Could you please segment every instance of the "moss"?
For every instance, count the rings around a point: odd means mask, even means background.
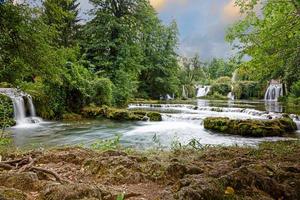
[[[148,112],[147,115],[149,117],[150,121],[162,121],[162,117],[160,113],[156,112]]]
[[[1,187],[0,185],[0,199],[3,200],[25,200],[27,199],[25,194],[21,191],[17,189],[11,188]]]
[[[101,117],[114,120],[123,121],[140,121],[145,119],[145,116],[150,117],[148,118],[152,121],[161,121],[162,119],[161,114],[157,112],[150,112],[138,110],[136,111],[131,111],[126,109],[122,109],[112,108],[104,106],[105,107],[101,107],[89,106],[91,107],[86,107],[82,109],[81,113],[83,117],[90,118],[97,118]]]
[[[82,116],[78,114],[74,113],[65,113],[67,114],[63,114],[63,120],[70,120],[74,121],[77,120],[81,120],[82,118]]]
[[[109,109],[107,114],[106,117],[110,119],[121,121],[126,120],[130,121],[141,120],[141,117],[139,115],[135,115],[135,114],[125,109]]]
[[[246,136],[257,137],[279,136],[283,136],[285,133],[289,133],[294,132],[297,128],[296,124],[292,120],[288,118],[284,118],[273,120],[236,120],[225,118],[211,117],[213,118],[206,118],[204,121],[204,127],[207,129],[229,134]]]

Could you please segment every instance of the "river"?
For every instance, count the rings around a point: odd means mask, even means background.
[[[10,130],[13,135],[16,146],[23,148],[43,148],[70,145],[79,145],[88,146],[100,140],[114,138],[119,134],[121,144],[127,147],[142,148],[140,149],[150,148],[158,144],[162,147],[169,148],[175,142],[185,144],[194,139],[198,140],[202,145],[248,145],[252,146],[264,141],[271,141],[291,139],[291,138],[270,137],[268,138],[251,138],[219,134],[211,131],[205,130],[203,127],[202,122],[205,117],[215,116],[226,117],[241,119],[258,119],[275,118],[287,109],[279,103],[275,102],[253,101],[234,101],[230,100],[226,101],[210,100],[197,100],[184,104],[130,104],[128,109],[141,109],[158,111],[162,113],[163,121],[159,122],[118,122],[105,119],[101,120],[61,121],[43,121],[35,125],[24,127],[13,127]],[[298,131],[293,138],[300,138],[300,134]],[[152,139],[156,136],[156,142]]]

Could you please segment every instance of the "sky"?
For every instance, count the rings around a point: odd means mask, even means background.
[[[231,46],[224,40],[227,27],[228,27],[240,18],[239,10],[234,4],[234,0],[149,0],[158,13],[160,19],[166,24],[170,23],[173,19],[177,21],[179,32],[179,46],[178,53],[183,56],[194,56],[197,52],[203,60],[209,60],[214,57],[223,58],[229,58],[233,53]],[[81,8],[83,11],[89,9],[90,7],[87,0],[80,0],[81,4]]]

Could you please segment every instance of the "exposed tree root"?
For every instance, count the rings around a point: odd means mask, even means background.
[[[71,183],[69,182],[71,181],[62,179],[56,172],[43,168],[34,166],[36,159],[33,159],[30,155],[29,157],[20,159],[5,161],[0,162],[0,168],[7,170],[17,170],[20,174],[20,172],[31,171],[37,172],[38,171],[47,174],[52,175],[56,180],[57,181],[62,184],[65,183]]]

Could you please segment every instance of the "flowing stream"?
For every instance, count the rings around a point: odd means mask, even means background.
[[[262,119],[279,118],[284,110],[283,106],[277,102],[251,101],[223,101],[201,100],[200,99],[190,104],[133,104],[129,105],[129,109],[150,110],[161,112],[164,120],[160,122],[120,122],[108,120],[84,120],[73,122],[41,122],[32,127],[28,127],[24,128],[20,127],[11,129],[14,136],[14,140],[16,145],[22,148],[31,147],[49,147],[67,145],[89,145],[103,139],[111,139],[120,134],[122,144],[129,147],[142,148],[150,148],[156,145],[153,141],[154,136],[158,139],[163,147],[169,148],[174,141],[184,144],[188,143],[190,140],[195,139],[199,140],[201,144],[222,145],[256,145],[263,141],[271,141],[291,139],[291,138],[270,137],[268,138],[251,138],[220,134],[210,131],[204,129],[202,124],[204,117],[219,116],[240,119]],[[300,126],[299,120],[296,115],[291,115]],[[298,138],[300,133],[296,133],[292,139]]]

